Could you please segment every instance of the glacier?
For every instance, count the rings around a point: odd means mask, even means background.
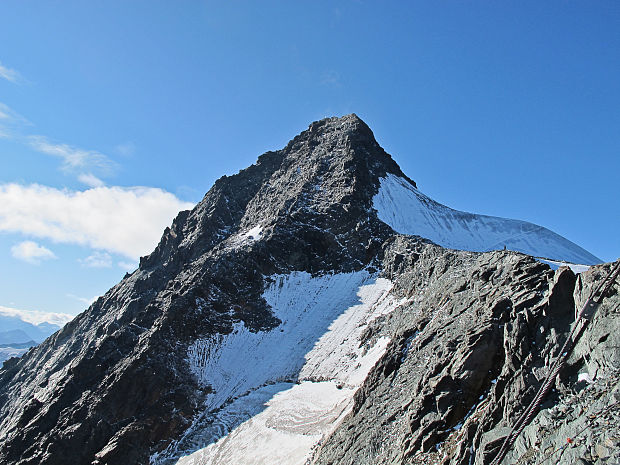
[[[541,226],[524,221],[464,212],[453,209],[436,202],[421,192],[404,178],[388,173],[386,177],[380,178],[380,189],[373,199],[373,207],[377,212],[378,218],[398,233],[410,235],[418,235],[446,248],[482,252],[506,248],[536,257],[577,264],[592,265],[603,262],[579,246],[557,234]]]

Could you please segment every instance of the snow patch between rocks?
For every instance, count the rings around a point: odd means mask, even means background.
[[[576,263],[592,264],[601,263],[599,259],[577,245],[557,234],[543,227],[524,221],[474,214],[452,209],[436,202],[422,193],[405,179],[388,173],[386,177],[381,178],[379,192],[373,197],[373,207],[377,212],[378,218],[400,234],[417,235],[429,239],[437,244],[448,248],[481,252],[506,248],[534,256]]]
[[[249,229],[234,235],[230,239],[234,247],[238,247],[242,245],[258,241],[262,239],[262,235],[263,229],[261,225],[257,225]]]
[[[547,260],[543,259],[539,259],[540,262],[547,264],[551,267],[552,270],[556,270],[562,266],[567,266],[576,274],[578,274],[586,271],[591,267],[588,265],[576,264],[560,261]]]
[[[252,228],[246,232],[242,234],[242,238],[243,237],[252,241],[256,241],[261,239],[262,231],[262,227],[259,225]]]
[[[312,277],[303,271],[274,277],[262,295],[282,323],[271,331],[252,333],[240,322],[231,333],[197,340],[188,348],[188,363],[200,385],[210,386],[213,391],[207,398],[204,417],[198,419],[172,451],[151,458],[153,463],[171,463],[171,457],[187,454],[176,462],[181,465],[305,463],[322,437],[331,432],[352,407],[353,394],[385,351],[389,340],[384,336],[367,345],[361,344],[361,336],[372,320],[389,313],[404,302],[391,296],[392,282],[365,271]]]

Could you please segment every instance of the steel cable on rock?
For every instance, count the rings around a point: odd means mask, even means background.
[[[517,438],[533,417],[541,403],[543,399],[550,389],[559,373],[563,367],[570,353],[586,328],[590,320],[585,317],[588,310],[593,311],[598,304],[600,300],[614,282],[620,270],[620,258],[614,264],[604,280],[600,282],[583,305],[577,316],[576,323],[551,366],[549,372],[539,390],[534,398],[512,427],[510,433],[505,439],[497,454],[490,465],[499,465],[515,442]]]

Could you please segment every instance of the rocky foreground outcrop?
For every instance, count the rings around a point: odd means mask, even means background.
[[[394,265],[385,271],[397,277],[398,292],[405,296],[415,296],[411,304],[399,308],[376,326],[377,333],[391,333],[393,341],[382,360],[377,364],[356,396],[354,410],[336,431],[321,444],[315,464],[489,464],[512,425],[534,396],[565,339],[575,318],[575,300],[580,305],[592,287],[610,268],[609,264],[594,268],[576,277],[567,266],[554,272],[532,258],[509,252],[496,252],[477,255],[441,250],[431,246],[407,246],[407,241],[402,240]],[[590,326],[582,337],[553,391],[546,399],[532,426],[527,429],[503,463],[576,463],[577,456],[589,463],[616,463],[618,434],[619,392],[618,362],[620,298],[616,290],[602,300]],[[571,439],[562,455],[551,451],[566,444]]]
[[[192,211],[180,212],[151,255],[142,258],[138,268],[57,333],[18,359],[9,359],[0,371],[0,463],[26,465],[175,463],[181,457],[200,452],[193,464],[236,464],[223,453],[238,454],[242,447],[225,448],[226,444],[253,445],[240,462],[274,464],[266,450],[280,444],[261,444],[251,423],[268,405],[258,394],[273,393],[273,399],[287,399],[285,394],[319,386],[336,399],[328,414],[310,406],[312,417],[288,404],[280,406],[288,418],[273,413],[261,431],[276,432],[296,448],[295,462],[280,457],[276,463],[358,464],[489,463],[511,424],[532,398],[574,321],[575,310],[611,265],[598,265],[576,277],[566,266],[556,271],[528,255],[508,250],[479,253],[444,248],[418,235],[416,218],[441,229],[440,239],[459,228],[458,243],[486,250],[514,243],[529,253],[569,254],[596,262],[596,257],[538,225],[453,211],[423,196],[375,140],[369,128],[355,115],[317,121],[281,150],[260,155],[257,163],[233,176],[220,178]],[[542,459],[571,434],[571,445],[549,459],[572,464],[577,456],[593,463],[613,463],[618,432],[615,383],[618,378],[618,282],[606,296],[541,411],[504,463]],[[248,366],[234,355],[246,352],[258,357]],[[583,407],[591,425],[574,410]],[[402,205],[415,205],[416,213],[401,209]]]

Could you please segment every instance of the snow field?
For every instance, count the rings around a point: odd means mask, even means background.
[[[388,280],[361,270],[360,272],[315,276],[302,272],[273,276],[262,296],[282,323],[271,331],[252,333],[241,323],[236,325],[232,333],[198,340],[188,348],[188,363],[198,382],[213,389],[206,402],[204,416],[197,421],[169,454],[151,458],[153,463],[171,463],[172,457],[184,454],[176,463],[183,465],[240,464],[304,464],[310,457],[314,446],[338,424],[340,418],[351,410],[354,393],[384,352],[389,340],[381,337],[368,347],[360,347],[362,333],[372,320],[391,311],[402,303],[389,294],[393,284]]]
[[[548,229],[528,222],[463,212],[452,209],[436,202],[423,194],[403,178],[388,173],[385,178],[381,179],[380,189],[373,199],[373,207],[377,212],[378,218],[399,233],[424,237],[444,247],[455,249],[481,252],[506,248],[534,256],[576,263],[593,264],[600,263],[599,259],[580,247]]]
[[[271,331],[252,333],[241,323],[236,324],[232,333],[198,340],[188,348],[188,362],[199,383],[210,386],[214,391],[206,406],[208,410],[218,408],[229,399],[243,394],[269,382],[314,380],[335,380],[345,384],[355,384],[359,381],[357,371],[364,349],[358,346],[363,323],[367,324],[371,319],[390,311],[395,302],[387,295],[393,284],[388,280],[371,276],[366,270],[360,272],[313,277],[306,272],[295,272],[286,276],[275,276],[274,281],[264,292],[263,297],[282,323]]]

